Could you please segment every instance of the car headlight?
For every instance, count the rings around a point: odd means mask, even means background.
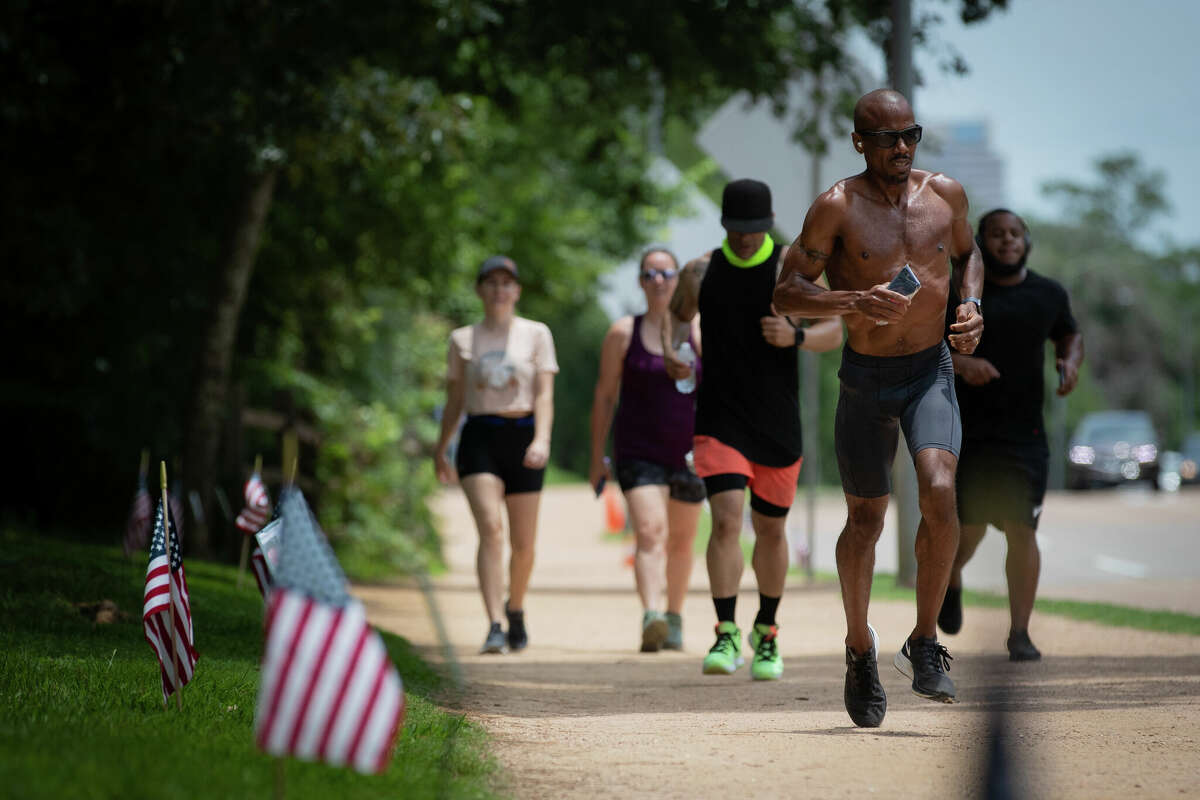
[[[1157,456],[1157,449],[1155,445],[1151,444],[1142,444],[1133,448],[1133,454],[1138,462],[1143,464],[1153,462]]]
[[[1095,459],[1095,452],[1093,448],[1089,446],[1076,445],[1078,446],[1072,446],[1069,452],[1069,459],[1071,463],[1079,465],[1090,465],[1094,463]]]

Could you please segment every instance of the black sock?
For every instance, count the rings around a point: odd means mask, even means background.
[[[718,598],[714,597],[713,601],[717,616],[719,622],[727,621],[731,622],[735,622],[735,609],[737,597],[735,595],[727,598]]]
[[[754,623],[756,624],[776,625],[775,616],[781,597],[768,597],[760,592],[760,607]]]

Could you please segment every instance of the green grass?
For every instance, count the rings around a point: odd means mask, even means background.
[[[1103,603],[1038,598],[1035,602],[1035,610],[1040,613],[1060,616],[1109,626],[1126,627],[1150,631],[1200,636],[1200,616],[1161,610],[1150,610]],[[874,578],[871,600],[915,602],[915,590],[897,585],[893,574],[879,573]],[[964,606],[1008,609],[1008,597],[1004,594],[967,590],[963,594]]]
[[[168,798],[268,796],[274,786],[275,761],[254,748],[253,717],[262,642],[262,603],[251,577],[237,590],[236,569],[194,560],[186,562],[199,660],[194,681],[183,691],[184,710],[163,711],[157,663],[143,636],[140,616],[145,558],[130,562],[118,550],[5,530],[0,536],[0,778],[6,796],[29,798]],[[496,769],[480,727],[439,709],[430,698],[445,689],[444,678],[422,661],[403,638],[383,633],[390,654],[406,683],[407,715],[386,773],[367,777],[347,769],[290,760],[284,766],[287,797],[490,798]],[[112,599],[129,617],[110,625],[98,625],[85,618],[73,604]]]

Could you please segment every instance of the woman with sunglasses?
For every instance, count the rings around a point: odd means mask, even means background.
[[[613,429],[616,475],[628,506],[635,537],[634,573],[637,589],[642,605],[641,652],[654,652],[660,649],[682,650],[682,605],[688,588],[693,558],[693,542],[705,492],[703,481],[688,468],[686,456],[691,447],[695,411],[694,392],[682,393],[664,369],[662,343],[670,300],[678,283],[678,262],[670,251],[658,247],[647,250],[639,264],[639,279],[648,307],[642,315],[623,317],[614,322],[604,339],[591,416],[592,445],[589,478],[595,488],[610,476],[604,456],[610,425]],[[694,320],[688,343],[697,355],[701,348],[698,318]],[[694,367],[697,380],[702,376],[698,359]],[[666,613],[661,610],[665,583]]]
[[[434,460],[439,481],[452,483],[457,475],[467,499],[479,534],[476,566],[481,592],[490,627],[481,653],[496,653],[523,649],[528,642],[523,603],[532,570],[540,496],[549,453],[553,411],[553,379],[558,370],[553,339],[547,325],[516,316],[515,307],[521,292],[516,264],[506,256],[493,256],[482,262],[475,287],[484,307],[484,321],[452,331],[448,351],[447,398]],[[508,601],[502,603],[504,591],[503,536],[506,511],[511,552],[508,568]],[[448,461],[448,446],[464,409],[468,419],[460,433],[455,466]],[[507,634],[502,630],[502,612],[508,622]]]

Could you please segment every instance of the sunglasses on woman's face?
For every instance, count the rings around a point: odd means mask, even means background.
[[[678,271],[674,269],[647,269],[640,272],[640,278],[645,281],[651,281],[656,277],[662,277],[663,281],[668,281],[676,277]]]
[[[889,149],[896,146],[897,142],[902,138],[907,145],[912,146],[921,141],[923,129],[920,125],[914,125],[903,130],[856,131],[860,136],[869,141],[876,147],[883,149]]]

